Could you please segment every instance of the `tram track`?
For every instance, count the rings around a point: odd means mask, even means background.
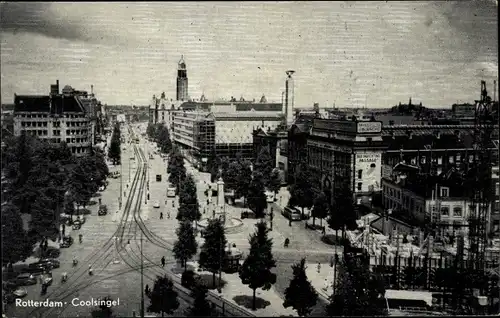
[[[141,181],[142,186],[138,189],[138,198],[135,205],[135,209],[133,209],[134,226],[134,236],[135,246],[139,248],[139,253],[132,252],[132,248],[128,249],[126,247],[128,244],[122,241],[121,247],[117,250],[121,258],[130,268],[136,268],[145,260],[151,264],[156,264],[156,266],[149,266],[143,275],[149,279],[154,281],[157,276],[162,276],[166,274],[172,277],[176,277],[176,274],[167,268],[162,268],[159,264],[148,258],[138,244],[137,235],[140,233],[151,243],[172,253],[173,244],[158,236],[147,228],[140,214],[140,209],[144,192],[144,185],[146,182],[146,175],[143,171]],[[220,308],[228,316],[235,316],[250,317],[254,316],[252,313],[233,304],[211,292],[207,296],[207,300],[213,303]],[[180,285],[178,281],[173,280],[175,290],[177,291],[179,298],[189,304],[194,303],[191,295],[191,291]],[[147,163],[147,159],[142,150],[134,147],[143,170]],[[129,226],[129,234],[132,229],[132,223]],[[125,251],[123,254],[119,253]]]
[[[109,259],[113,257],[113,253],[109,253],[113,249],[116,244],[116,237],[123,238],[124,231],[127,221],[134,196],[133,194],[137,187],[140,175],[140,170],[138,169],[135,174],[132,182],[130,191],[120,221],[116,230],[99,249],[93,252],[82,261],[78,265],[75,271],[68,276],[68,282],[62,285],[45,296],[45,300],[49,298],[64,301],[74,294],[98,281],[92,282],[92,278],[90,277],[91,282],[85,281],[80,281],[84,276],[88,275],[88,270],[89,264],[94,270],[94,275],[100,274],[112,262]],[[41,307],[33,310],[27,315],[30,317],[39,317],[45,314],[49,314],[52,308],[45,308]]]

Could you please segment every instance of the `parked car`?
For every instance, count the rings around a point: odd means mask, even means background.
[[[73,243],[74,241],[72,237],[70,236],[65,236],[67,237],[63,237],[63,241],[60,244],[60,248],[66,248],[70,247]]]
[[[79,223],[74,223],[72,227],[73,230],[77,230],[81,229],[81,223],[77,222]]]
[[[108,209],[106,205],[102,205],[99,207],[98,214],[99,216],[106,215],[108,211]]]
[[[153,207],[156,208],[160,208],[160,204],[159,201],[155,201]]]
[[[256,218],[256,214],[252,211],[250,210],[245,211],[241,212],[241,219],[254,219]]]
[[[34,285],[37,283],[36,279],[34,275],[29,273],[22,273],[15,278],[14,281],[18,286]]]
[[[7,292],[15,290],[18,286],[18,285],[15,280],[16,279],[9,279],[11,280],[2,281],[2,289]]]
[[[46,252],[46,256],[49,258],[54,259],[60,256],[60,250],[55,248],[51,249],[50,249]]]
[[[78,216],[76,220],[73,221],[73,224],[77,224],[80,223],[78,224],[83,225],[85,223],[86,219],[84,216]]]
[[[27,273],[35,275],[39,275],[43,273],[46,269],[42,266],[29,266],[33,264],[31,264],[21,270],[21,273]]]
[[[52,268],[58,268],[60,267],[60,263],[59,260],[54,259],[50,258],[46,258],[41,260],[37,263],[44,264],[46,264],[50,266]]]
[[[99,192],[103,192],[106,188],[103,184],[102,186],[100,186],[98,190]]]
[[[26,296],[27,295],[27,291],[26,288],[22,287],[19,287],[15,289],[12,294],[17,298],[22,298]]]

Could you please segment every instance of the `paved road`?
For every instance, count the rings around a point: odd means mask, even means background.
[[[71,235],[75,241],[71,247],[65,249],[61,249],[61,254],[58,259],[61,264],[60,268],[55,269],[52,271],[54,279],[53,283],[48,289],[48,294],[42,297],[40,294],[40,285],[27,286],[28,296],[24,299],[29,300],[44,300],[47,298],[58,300],[56,295],[62,295],[69,286],[81,286],[78,288],[74,287],[74,295],[78,295],[80,287],[85,284],[88,279],[87,271],[89,260],[97,274],[101,272],[111,260],[112,256],[95,259],[96,253],[103,252],[101,249],[106,241],[112,236],[116,229],[117,225],[117,219],[115,213],[118,209],[118,199],[120,191],[120,179],[110,179],[108,187],[104,192],[100,192],[91,200],[96,203],[86,208],[92,212],[86,216],[86,221],[80,230],[73,231],[70,227],[66,227],[66,235]],[[16,316],[22,316],[26,317],[40,314],[44,310],[33,311],[33,308],[11,307],[7,309],[7,313]],[[97,201],[99,198],[108,206],[109,214],[105,216],[97,216],[98,205]],[[122,151],[122,159],[124,167],[128,165],[130,150]],[[62,284],[60,280],[63,272],[68,272],[69,279],[67,283]],[[85,308],[79,307],[78,312],[81,314],[89,314],[89,308]],[[79,264],[75,269],[72,265],[73,256],[79,260]],[[120,171],[120,167],[109,165],[109,171]],[[128,169],[123,169],[123,180],[128,180]],[[78,240],[78,234],[83,234],[83,243],[79,245]],[[134,173],[133,168],[130,173]]]

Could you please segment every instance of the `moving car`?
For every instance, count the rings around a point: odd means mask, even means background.
[[[14,281],[18,286],[34,285],[37,283],[36,279],[34,275],[29,273],[22,273],[15,278]]]
[[[249,210],[241,212],[241,219],[255,219],[256,217],[255,213],[253,211]]]
[[[175,197],[176,195],[176,188],[171,186],[167,188],[167,197]]]
[[[157,182],[161,182],[162,180],[162,175],[158,174],[156,176],[156,180]]]
[[[99,207],[98,214],[99,216],[106,215],[108,211],[108,209],[106,205],[102,205]]]
[[[301,214],[299,210],[293,207],[285,207],[282,211],[282,215],[289,219],[293,221],[300,221],[301,219]]]
[[[160,208],[160,204],[159,201],[155,201],[153,207],[156,208]]]

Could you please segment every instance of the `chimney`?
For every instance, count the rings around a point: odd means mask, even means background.
[[[286,70],[287,78],[285,84],[285,114],[286,122],[287,126],[288,126],[292,125],[293,121],[294,99],[294,81],[292,75],[296,72],[292,70],[288,70],[287,72]]]

